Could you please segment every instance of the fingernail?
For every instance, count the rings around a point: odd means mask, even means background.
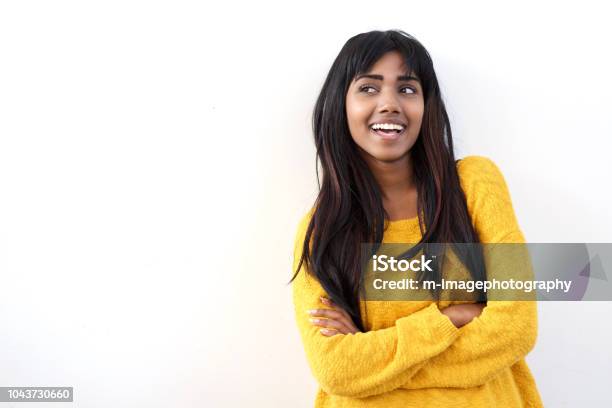
[[[321,297],[321,301],[324,303],[328,304],[329,302],[329,300],[323,297]]]
[[[316,313],[316,310],[314,309],[310,309],[309,311],[308,309],[308,314],[312,315]]]
[[[320,321],[317,319],[310,318],[312,319],[309,319],[311,323],[317,323]]]

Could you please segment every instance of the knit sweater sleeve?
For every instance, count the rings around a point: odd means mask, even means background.
[[[534,347],[537,335],[537,305],[535,301],[488,301],[481,314],[459,330],[459,337],[443,352],[433,357],[413,376],[401,387],[411,389],[437,387],[457,387],[464,388],[482,385],[526,356]],[[482,243],[524,243],[525,239],[518,225],[512,206],[507,186],[503,177],[497,166],[490,160],[482,157],[470,156],[464,163],[460,163],[461,178],[473,224]]]
[[[397,320],[395,326],[383,329],[344,335],[325,336],[309,320],[308,309],[327,308],[320,301],[320,296],[328,296],[320,284],[303,265],[292,284],[292,289],[296,323],[303,343],[307,360],[313,374],[320,386],[327,394],[360,398],[384,393],[398,388],[409,381],[412,376],[430,359],[447,349],[457,337],[459,331],[446,316],[441,313],[435,303],[415,313]],[[300,224],[295,243],[293,271],[297,268],[309,219],[307,215]]]

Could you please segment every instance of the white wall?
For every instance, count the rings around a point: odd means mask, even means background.
[[[495,159],[507,178],[521,226],[531,242],[612,242],[610,175],[612,64],[608,52],[611,33],[603,7],[591,3],[447,2],[304,2],[297,4],[257,2],[231,3],[115,1],[11,1],[0,4],[0,274],[3,290],[0,299],[0,386],[75,386],[76,406],[219,407],[311,407],[315,390],[293,318],[289,280],[295,225],[315,197],[314,152],[310,127],[311,108],[331,63],[348,37],[374,29],[400,28],[416,36],[431,52],[447,103],[459,155],[480,154]],[[612,334],[608,324],[612,303],[541,303],[539,344],[527,358],[547,407],[608,407]]]

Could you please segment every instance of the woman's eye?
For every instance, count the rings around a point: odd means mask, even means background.
[[[409,94],[416,93],[416,91],[414,88],[410,87],[403,87],[399,90],[403,92],[400,93],[405,93]],[[369,89],[375,89],[374,87],[367,85],[360,87],[360,92],[373,93],[367,90]],[[404,92],[405,88],[406,89],[410,90],[410,92]]]

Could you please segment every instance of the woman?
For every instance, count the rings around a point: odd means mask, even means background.
[[[503,176],[491,160],[476,155],[455,161],[450,125],[430,56],[420,42],[400,30],[366,32],[349,39],[333,63],[315,106],[313,121],[317,157],[322,167],[322,181],[316,203],[300,222],[295,243],[293,289],[296,320],[311,369],[320,386],[315,403],[315,407],[542,407],[536,385],[524,358],[534,346],[537,334],[537,311],[535,302],[499,301],[472,303],[421,301],[367,301],[359,297],[362,272],[359,260],[361,242],[387,243],[402,242],[437,243],[524,243]]]

